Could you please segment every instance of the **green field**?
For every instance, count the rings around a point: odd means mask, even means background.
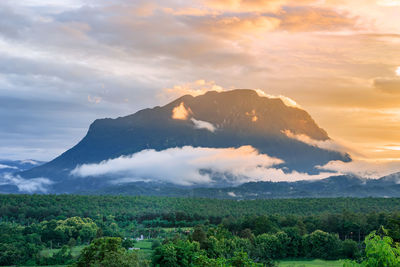
[[[79,245],[81,246],[76,246],[71,249],[71,253],[73,257],[78,257],[80,254],[83,248],[87,246],[85,245]],[[40,254],[45,257],[50,257],[55,253],[61,249],[43,249]]]
[[[139,248],[142,250],[151,250],[152,243],[151,241],[143,240],[141,241],[139,241],[134,244],[134,247]]]
[[[164,227],[163,230],[167,232],[171,232],[186,231],[192,231],[193,229],[193,227]]]
[[[343,267],[343,265],[344,261],[342,260],[333,261],[317,260],[283,260],[285,261],[280,261],[278,264],[279,267]]]
[[[139,241],[136,243],[134,245],[135,248],[140,248],[139,253],[143,255],[143,257],[148,258],[150,258],[152,251],[151,247],[152,245],[152,241],[144,240],[143,241]]]

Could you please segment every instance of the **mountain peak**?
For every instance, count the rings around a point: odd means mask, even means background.
[[[244,146],[251,146],[259,153],[280,159],[283,163],[279,166],[286,171],[295,170],[299,172],[318,173],[314,166],[323,165],[332,160],[349,161],[349,156],[338,152],[322,149],[287,136],[284,132],[289,131],[294,134],[305,135],[312,139],[319,140],[329,140],[327,133],[319,127],[307,112],[299,108],[295,108],[285,105],[281,99],[270,98],[259,95],[256,91],[248,89],[233,90],[220,92],[211,91],[199,96],[185,95],[164,106],[144,109],[130,115],[113,119],[100,119],[92,123],[87,134],[78,144],[55,159],[48,163],[20,174],[27,178],[40,177],[49,177],[58,182],[53,186],[57,192],[73,192],[79,188],[87,187],[89,182],[91,187],[100,187],[107,183],[107,179],[74,179],[70,174],[73,169],[82,164],[97,163],[102,161],[131,155],[147,149],[161,151],[173,148],[191,147],[196,148],[238,148]]]
[[[258,134],[273,135],[281,135],[283,131],[288,130],[295,134],[301,134],[306,135],[315,140],[328,140],[329,138],[326,132],[318,126],[308,113],[301,109],[287,106],[280,98],[270,98],[266,96],[260,96],[255,90],[247,89],[237,89],[235,90],[221,92],[211,91],[195,97],[188,95],[182,97],[161,108],[166,109],[165,113],[171,113],[173,109],[182,104],[187,109],[188,115],[188,120],[192,117],[198,120],[205,121],[222,127],[226,127],[238,131],[254,132],[255,130]]]

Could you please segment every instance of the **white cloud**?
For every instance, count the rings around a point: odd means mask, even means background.
[[[289,130],[283,130],[285,131],[281,131],[288,137],[294,139],[312,146],[314,146],[322,149],[336,151],[341,153],[345,153],[349,151],[349,149],[331,139],[323,141],[313,139],[306,135],[302,134],[295,134],[293,133]]]
[[[232,197],[237,197],[237,195],[233,192],[228,192],[227,194]]]
[[[194,123],[194,127],[197,129],[205,129],[211,132],[215,132],[216,128],[213,124],[205,121],[199,120],[197,120],[193,118],[190,120]]]
[[[0,169],[19,169],[17,167],[13,166],[6,165],[4,164],[0,164]]]
[[[260,89],[257,89],[255,90],[259,96],[264,97],[275,99],[281,99],[284,104],[289,107],[292,107],[301,108],[301,107],[297,102],[290,98],[282,95],[273,95],[265,93],[264,91]]]
[[[400,160],[394,160],[388,161],[382,160],[378,160],[358,159],[350,162],[332,161],[323,166],[318,166],[316,167],[322,170],[328,170],[337,172],[340,174],[351,174],[359,176],[365,178],[377,179],[400,171]]]
[[[377,2],[377,4],[382,6],[389,7],[393,7],[400,6],[400,1],[398,0],[381,0]]]
[[[34,160],[28,159],[26,160],[22,160],[18,161],[22,164],[26,164],[37,165],[41,164],[39,162]]]
[[[311,175],[296,172],[286,173],[283,170],[274,168],[274,166],[283,162],[282,160],[270,157],[264,154],[259,154],[257,150],[250,146],[244,146],[237,148],[208,148],[200,147],[196,148],[188,146],[181,148],[172,148],[161,151],[149,150],[144,150],[129,156],[121,157],[104,161],[98,164],[85,164],[77,167],[70,173],[75,176],[85,177],[108,176],[115,177],[114,183],[124,183],[136,181],[163,181],[181,185],[206,184],[213,184],[213,174],[217,174],[235,185],[251,181],[292,181],[328,178],[333,173],[321,173],[317,175]]]
[[[24,192],[30,193],[39,192],[46,193],[48,190],[48,186],[52,184],[53,184],[53,182],[46,178],[41,177],[29,179],[24,179],[18,175],[14,176],[10,174],[6,174],[2,177],[0,177],[0,185],[13,185],[17,186],[19,191]]]

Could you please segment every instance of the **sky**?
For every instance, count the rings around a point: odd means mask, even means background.
[[[89,124],[98,118],[115,117],[131,114],[143,108],[165,104],[184,93],[198,94],[210,90],[226,90],[238,88],[258,89],[269,95],[281,96],[288,101],[294,101],[314,118],[320,127],[324,128],[334,140],[354,151],[353,155],[370,160],[388,162],[400,160],[400,0],[162,0],[157,1],[99,0],[26,0],[22,1],[2,0],[0,4],[0,158],[50,160],[74,145],[86,134]]]

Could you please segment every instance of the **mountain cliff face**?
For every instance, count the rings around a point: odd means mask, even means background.
[[[93,122],[90,127],[86,136],[75,146],[47,164],[19,173],[23,178],[46,177],[55,181],[54,190],[58,192],[72,192],[90,187],[100,188],[107,183],[104,179],[95,181],[88,179],[80,180],[71,178],[70,173],[76,166],[89,163],[95,163],[125,155],[129,155],[147,149],[153,149],[159,151],[170,148],[186,146],[220,148],[239,147],[245,145],[251,145],[261,153],[284,160],[284,163],[280,166],[286,170],[313,173],[315,165],[323,165],[332,160],[351,161],[350,157],[346,154],[319,148],[288,137],[283,131],[288,130],[294,134],[307,136],[315,140],[324,141],[329,140],[327,133],[317,125],[308,113],[301,109],[287,106],[279,99],[273,99],[259,96],[254,90],[234,90],[225,92],[209,92],[203,95],[195,97],[186,95],[162,107],[141,110],[131,115],[114,119],[100,119]]]

